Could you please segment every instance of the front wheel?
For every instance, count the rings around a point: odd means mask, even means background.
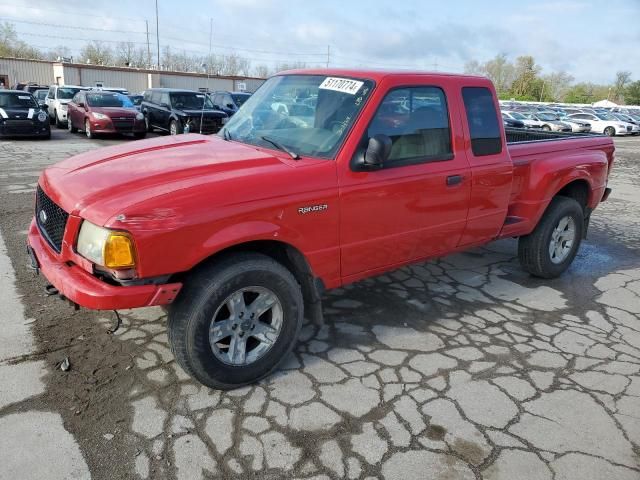
[[[584,221],[583,209],[577,201],[571,198],[559,196],[553,199],[533,232],[526,236],[520,237],[518,247],[518,254],[520,262],[524,269],[535,276],[543,278],[554,278],[559,276],[569,267],[576,255],[583,237]]]
[[[551,131],[551,127],[548,125],[544,125],[542,128],[542,130],[547,132]]]
[[[85,121],[85,134],[88,139],[90,139],[94,138],[94,135],[91,129],[90,121],[87,119]]]
[[[182,133],[182,127],[178,123],[176,120],[172,120],[170,123],[169,131],[170,135],[177,135],[181,133]]]
[[[55,124],[57,128],[61,129],[65,128],[66,125],[60,119],[58,115],[57,110],[54,110],[54,112]]]
[[[303,316],[303,300],[300,286],[290,271],[270,257],[255,253],[245,253],[230,256],[212,265],[201,267],[188,279],[178,297],[169,309],[168,322],[169,343],[178,363],[186,372],[206,386],[219,389],[231,389],[255,382],[271,373],[293,348],[301,327]]]
[[[604,129],[604,134],[610,137],[614,137],[616,134],[615,128],[613,127],[608,127]]]

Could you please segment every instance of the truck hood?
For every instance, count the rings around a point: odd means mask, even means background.
[[[49,197],[69,213],[80,216],[103,226],[114,216],[129,208],[152,198],[205,186],[216,191],[210,184],[241,177],[264,174],[279,169],[290,169],[293,163],[246,145],[225,141],[218,136],[184,135],[162,137],[90,151],[70,158],[47,168],[40,177],[40,184]]]

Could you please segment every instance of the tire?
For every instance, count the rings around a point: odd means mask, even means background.
[[[182,126],[175,120],[171,120],[169,128],[169,131],[170,135],[174,135],[181,134],[182,132]]]
[[[547,131],[547,132],[551,131],[551,127],[548,125],[543,125],[542,128],[543,131]]]
[[[616,131],[614,127],[610,127],[610,126],[605,128],[603,133],[608,136],[610,137],[614,137],[616,135]]]
[[[144,139],[146,137],[147,133],[148,132],[137,132],[133,134],[136,139]]]
[[[579,203],[572,198],[557,196],[551,202],[535,229],[531,234],[519,238],[518,251],[519,260],[523,268],[534,276],[544,278],[556,278],[566,270],[575,258],[583,236],[584,222],[584,215],[583,210]],[[570,246],[568,240],[570,227],[573,227],[573,235]],[[565,219],[569,219],[566,231],[561,224]],[[555,249],[552,253],[552,241],[561,251]],[[561,234],[557,234],[557,227]]]
[[[66,126],[59,118],[57,112],[57,110],[54,110],[54,118],[56,127],[60,129],[66,128]]]
[[[68,131],[71,133],[75,133],[79,130],[75,127],[74,127],[72,122],[68,116],[67,123]]]
[[[240,387],[257,381],[273,372],[294,346],[301,328],[304,308],[301,288],[290,271],[270,257],[255,253],[243,253],[230,256],[213,264],[206,265],[197,269],[185,283],[179,295],[169,308],[168,319],[168,335],[171,349],[179,365],[191,376],[208,387],[225,390]],[[243,296],[256,290],[273,295],[277,302],[258,318],[270,317],[270,327],[278,326],[278,333],[263,345],[259,341],[260,352],[255,344],[258,340],[249,333],[244,340],[246,351],[245,363],[232,361],[231,343],[247,332],[254,331],[250,322],[264,326],[265,321],[248,319],[254,301]],[[230,302],[237,305],[247,305],[245,319],[241,320],[244,307],[232,307],[240,309],[235,318],[227,306]],[[218,334],[218,340],[211,343],[209,337],[210,332]],[[219,333],[209,328],[216,323],[227,327],[219,327]],[[233,303],[242,294],[243,302]],[[250,362],[251,355],[260,355]],[[224,329],[227,335],[220,333]]]
[[[154,130],[151,124],[150,124],[148,116],[145,115],[145,124],[147,132],[153,132]]]
[[[92,139],[96,136],[92,133],[89,120],[87,119],[85,119],[85,134],[88,139]]]

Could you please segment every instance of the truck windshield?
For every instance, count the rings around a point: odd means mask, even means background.
[[[243,107],[235,114],[220,134],[225,138],[253,145],[273,148],[274,141],[296,154],[321,158],[333,158],[371,92],[373,85],[373,81],[339,77],[328,77],[324,75],[281,75],[270,78],[248,99]],[[314,98],[314,103],[308,100]]]

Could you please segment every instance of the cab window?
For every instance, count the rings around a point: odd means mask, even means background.
[[[379,134],[385,135],[391,139],[392,145],[390,155],[385,164],[385,168],[426,161],[451,160],[453,156],[448,109],[444,92],[439,87],[411,87],[395,89],[387,94],[380,105],[368,129],[367,136],[370,138]]]

